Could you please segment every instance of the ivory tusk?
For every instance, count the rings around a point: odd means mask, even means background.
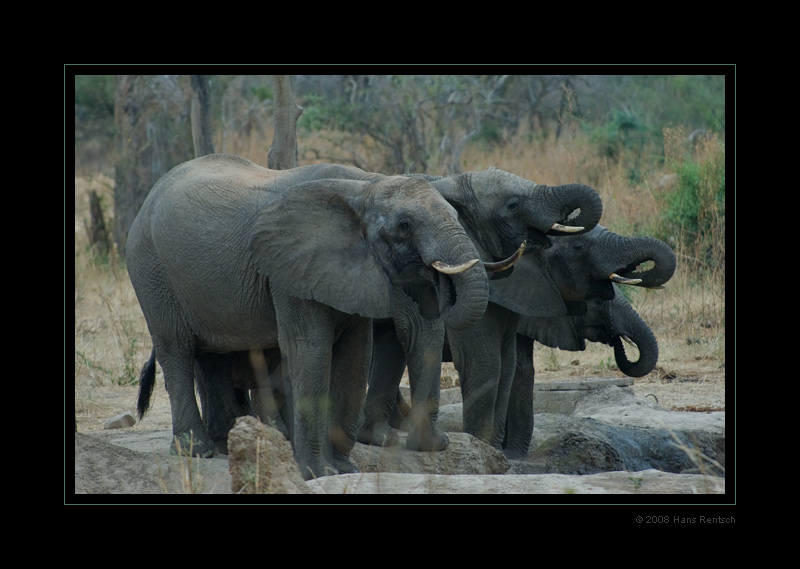
[[[511,267],[520,259],[524,252],[526,247],[526,242],[523,241],[516,252],[508,258],[502,261],[494,262],[484,262],[484,267],[487,272],[497,272],[505,270]]]
[[[617,273],[612,273],[609,278],[614,282],[621,284],[625,284],[632,285],[638,284],[642,282],[642,279],[633,279],[622,277],[616,274]]]
[[[573,233],[583,231],[585,227],[577,226],[568,226],[557,223],[555,223],[551,226],[550,230],[556,230],[562,232],[569,233]]]
[[[479,262],[479,259],[475,259],[456,266],[447,264],[441,261],[436,261],[430,264],[432,267],[438,271],[445,274],[456,274],[464,272]]]
[[[620,335],[621,339],[638,350],[638,346],[631,340],[625,335]]]

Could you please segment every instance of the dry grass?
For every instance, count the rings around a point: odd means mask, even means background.
[[[112,251],[107,261],[99,260],[89,249],[85,224],[89,218],[89,191],[93,189],[104,198],[106,222],[112,224],[112,181],[105,176],[85,174],[75,180],[75,402],[79,430],[95,430],[108,416],[134,408],[138,371],[149,355],[151,344],[146,325],[123,263]],[[661,356],[656,371],[636,382],[652,392],[681,383],[697,386],[724,383],[725,323],[725,270],[697,272],[696,252],[674,245],[679,262],[675,276],[663,291],[634,290],[629,299],[658,337]],[[603,225],[625,235],[659,214],[660,195],[669,190],[662,182],[672,174],[667,169],[654,170],[647,180],[633,186],[618,167],[594,153],[578,135],[568,132],[562,139],[524,143],[524,136],[501,151],[484,151],[472,146],[462,155],[464,170],[480,170],[492,165],[543,184],[554,185],[573,182],[589,183],[599,191],[604,203]],[[575,375],[585,377],[618,375],[610,348],[592,343],[585,352],[572,353],[536,346],[535,363],[539,382]],[[225,149],[266,165],[271,131],[241,137],[227,136]],[[300,165],[332,159],[337,153],[330,141],[322,137],[301,141]],[[166,395],[157,388],[153,408],[166,405]],[[671,407],[687,407],[685,401],[676,399]],[[352,155],[367,151],[362,148],[351,148]],[[724,408],[724,399],[715,408]],[[127,404],[119,404],[119,394]]]

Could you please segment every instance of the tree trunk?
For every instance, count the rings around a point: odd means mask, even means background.
[[[114,111],[116,156],[114,202],[115,214],[114,237],[120,255],[124,256],[128,231],[148,193],[158,179],[174,166],[192,158],[191,140],[187,112],[189,106],[188,95],[179,86],[174,76],[154,76],[120,75],[116,79],[115,107]]]
[[[268,168],[277,170],[298,167],[297,150],[296,123],[303,111],[303,108],[295,104],[292,89],[290,75],[275,75],[274,80],[275,85],[274,130],[274,136],[273,143],[268,152]]]
[[[90,245],[96,253],[104,257],[108,255],[109,249],[109,239],[103,215],[99,197],[93,189],[90,193],[90,227],[88,229],[89,233]]]
[[[207,75],[191,75],[192,94],[191,111],[191,120],[195,157],[199,157],[205,155],[214,153],[210,114],[210,91]]]

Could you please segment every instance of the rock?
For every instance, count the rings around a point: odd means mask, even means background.
[[[509,462],[500,451],[466,433],[456,432],[447,433],[451,442],[445,450],[436,452],[422,452],[407,450],[406,445],[406,433],[400,432],[400,445],[389,447],[379,447],[357,443],[351,454],[351,459],[361,471],[366,473],[385,472],[443,475],[458,474],[472,475],[483,474],[504,474],[509,468]]]
[[[136,424],[136,421],[132,414],[126,412],[115,416],[105,422],[103,426],[104,429],[117,429],[130,427]],[[76,428],[77,431],[77,425]]]
[[[107,432],[101,431],[90,433],[75,433],[75,494],[231,494],[230,477],[227,460],[217,458],[209,459],[185,458],[169,455],[168,448],[171,438],[171,431],[158,432],[158,442],[163,450],[159,452],[132,450],[118,444],[119,438],[102,437]],[[147,439],[148,433],[137,432],[129,438]],[[143,442],[139,440],[138,445],[147,445],[152,438]]]
[[[487,476],[481,475],[435,475],[388,473],[372,473],[350,474],[321,478],[306,482],[319,493],[333,495],[352,494],[424,494],[437,495],[436,501],[449,502],[446,495],[479,494],[509,494],[528,495],[520,498],[518,502],[537,503],[536,494],[725,494],[725,479],[709,476],[667,473],[651,469],[638,472],[611,472],[582,476],[573,476],[556,474]]]
[[[627,388],[608,383],[603,387],[588,390],[572,389],[568,391],[570,413],[535,413],[530,454],[523,460],[511,460],[508,474],[537,474],[541,473],[588,474],[618,470],[639,471],[653,468],[672,473],[702,472],[724,477],[725,453],[725,412],[697,413],[670,411],[647,399],[637,397]],[[447,432],[462,430],[462,404],[451,404],[440,407],[438,425]]]
[[[254,417],[238,417],[228,436],[228,456],[233,494],[310,494],[314,491],[306,485],[293,454],[291,444],[280,431],[264,424]]]

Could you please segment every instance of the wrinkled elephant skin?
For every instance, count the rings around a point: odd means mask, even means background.
[[[474,325],[484,313],[488,292],[487,272],[480,266],[472,267],[480,255],[459,223],[454,210],[425,179],[379,176],[337,165],[315,165],[280,171],[269,170],[237,156],[210,155],[181,164],[162,177],[151,190],[130,230],[126,247],[129,273],[152,337],[154,355],[143,369],[138,407],[140,416],[147,411],[154,381],[155,360],[162,367],[173,416],[174,450],[209,457],[217,451],[215,437],[225,437],[234,416],[252,412],[249,401],[234,385],[239,354],[265,354],[285,378],[288,425],[300,469],[307,478],[356,470],[349,458],[364,398],[370,361],[373,319],[393,318],[398,291],[412,290],[426,311],[457,329]],[[193,392],[196,384],[204,410],[205,426]],[[441,268],[461,267],[456,274],[443,273]],[[280,353],[280,366],[273,356]]]

